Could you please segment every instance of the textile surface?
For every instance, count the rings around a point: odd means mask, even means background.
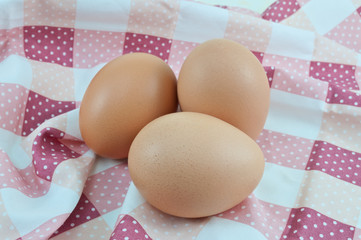
[[[336,239],[361,239],[361,45],[361,0],[281,0],[275,2],[260,14],[244,8],[206,4],[194,1],[84,0],[0,0],[0,239],[50,239],[129,239],[194,239],[198,240],[221,239]],[[148,52],[161,58],[171,67],[177,76],[184,59],[195,46],[212,38],[225,38],[234,40],[246,46],[256,55],[266,71],[271,89],[271,104],[265,127],[257,142],[264,153],[266,164],[264,175],[259,185],[247,199],[233,208],[215,216],[199,219],[186,219],[169,216],[153,208],[141,196],[130,180],[126,160],[113,160],[96,157],[82,140],[79,130],[78,115],[82,97],[93,75],[114,57],[133,52]]]

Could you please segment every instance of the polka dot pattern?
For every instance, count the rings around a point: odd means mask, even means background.
[[[251,51],[257,58],[258,59],[260,63],[262,63],[264,54],[263,52]]]
[[[0,197],[0,212],[2,213],[0,217],[1,224],[0,231],[0,236],[6,236],[10,239],[16,239],[20,237],[20,234],[14,225],[8,214],[6,214],[6,209],[3,203],[3,200],[1,194]]]
[[[206,224],[209,220],[209,218],[188,219],[175,217],[161,212],[153,207],[147,203],[146,203],[139,206],[130,213],[129,214],[139,222],[139,223],[145,230],[153,239],[173,239],[171,240],[195,239]]]
[[[142,227],[137,220],[132,217],[129,215],[125,215],[118,224],[115,228],[111,235],[109,240],[122,240],[145,239],[150,240],[152,239]]]
[[[76,108],[75,102],[65,101],[56,101],[45,97],[33,91],[29,91],[29,93],[25,111],[24,121],[23,125],[22,134],[23,136],[27,136],[43,123],[44,121],[62,114],[72,110]]]
[[[356,67],[352,65],[339,64],[333,63],[313,61],[310,64],[310,70],[309,75],[314,78],[329,82],[329,83],[348,89],[360,89],[355,79],[355,71]]]
[[[309,31],[316,32],[312,23],[307,16],[305,12],[301,9],[299,10],[289,17],[283,20],[282,19],[282,24],[286,25],[300,29],[308,30]]]
[[[196,43],[184,41],[174,40],[172,40],[172,43],[169,57],[168,62],[169,65],[172,69],[176,76],[178,76],[182,65],[184,61],[186,58],[190,53],[198,44]]]
[[[24,25],[45,25],[52,26],[73,27],[75,24],[76,1],[72,0],[64,0],[60,2],[56,0],[32,0],[28,1],[24,1]]]
[[[265,161],[270,163],[274,163],[283,166],[296,169],[305,169],[313,146],[314,141],[296,136],[289,135],[282,133],[275,132],[268,130],[263,130],[260,135],[256,142],[257,142],[261,149],[264,155]]]
[[[329,89],[326,101],[329,103],[342,104],[344,104],[354,106],[361,106],[361,97],[360,93],[347,90],[331,84],[329,87]]]
[[[332,219],[312,209],[308,208],[299,208],[295,209],[292,209],[290,217],[288,221],[287,226],[281,239],[315,239],[340,240],[338,239],[352,240],[354,235],[355,227],[348,225]]]
[[[297,0],[278,0],[275,2],[262,13],[262,18],[269,21],[276,22],[280,22],[288,17],[293,14],[300,9],[300,6]]]
[[[329,104],[324,111],[322,121],[322,123],[318,139],[325,141],[346,149],[358,152],[361,152],[361,132],[356,130],[361,123],[360,115],[361,113],[361,108],[347,105],[335,104]]]
[[[69,67],[73,67],[73,51],[74,33],[74,29],[72,28],[53,27],[47,26],[24,26],[24,45],[25,55],[27,58],[43,62],[47,62],[54,63],[65,66]]]
[[[67,160],[71,158],[76,158],[80,156],[79,154],[71,150],[63,144],[57,140],[64,137],[64,132],[58,130],[54,128],[46,128],[40,132],[33,142],[33,162],[36,175],[50,182],[56,167],[62,162]]]
[[[125,33],[121,32],[116,32],[98,31],[77,29],[75,31],[74,58],[74,67],[79,68],[91,68],[97,65],[102,63],[106,63],[115,58],[123,54],[124,41],[125,37]]]
[[[24,113],[29,91],[21,85],[15,84],[1,83],[0,86],[0,128],[5,129],[14,133],[21,136],[21,132],[23,125]]]
[[[327,95],[327,90],[328,84],[324,82],[309,77],[310,62],[305,60],[297,59],[288,57],[276,56],[278,55],[265,54],[263,60],[263,64],[267,66],[274,66],[274,71],[272,81],[272,88],[281,90],[295,94],[309,97],[322,100],[325,100]]]
[[[84,223],[80,226],[72,228],[67,231],[57,235],[51,238],[53,240],[69,240],[67,239],[76,240],[92,239],[101,240],[109,240],[109,236],[111,235],[112,231],[111,227],[109,227],[107,223],[103,218],[99,217]]]
[[[16,189],[24,194],[29,197],[38,197],[42,196],[47,193],[50,186],[47,182],[40,179],[34,174],[34,170],[31,165],[26,168],[22,169],[17,169],[12,163],[8,156],[4,151],[0,149],[0,179],[1,183],[0,188],[12,188]]]
[[[59,141],[70,149],[81,155],[85,154],[89,149],[85,143],[81,140],[77,138],[65,133],[64,137],[61,139],[59,139]]]
[[[356,11],[346,18],[333,29],[326,34],[325,36],[357,52],[360,52],[361,48],[361,34],[360,36],[361,28],[361,17]]]
[[[6,29],[0,29],[0,61],[4,60],[5,59],[10,55],[15,54],[15,55],[24,56],[23,33],[23,29],[19,27],[18,28]]]
[[[40,94],[44,96],[55,100],[70,101],[74,100],[74,75],[72,69],[55,64],[45,62],[41,62],[30,60],[33,76],[31,90]]]
[[[85,155],[74,159],[69,159],[60,163],[56,168],[53,174],[52,179],[52,183],[54,183],[65,188],[72,189],[76,193],[80,195],[83,192],[84,184],[89,174],[91,168],[95,158]],[[61,142],[61,139],[58,141]]]
[[[170,2],[166,0],[159,1],[152,1],[148,2],[134,1],[131,2],[131,9],[129,18],[128,23],[128,30],[126,31],[143,34],[148,34],[165,38],[169,38],[173,37],[173,33],[178,19],[177,14],[175,14],[179,9],[179,1],[174,1]]]
[[[53,237],[78,226],[82,224],[100,216],[100,215],[96,208],[95,207],[84,194],[82,194],[77,205],[70,215],[57,231],[55,231]]]
[[[31,240],[36,239],[41,240],[50,239],[50,238],[57,229],[65,221],[68,216],[68,214],[63,214],[59,216],[58,216],[47,221],[41,225],[37,228],[36,228],[32,231],[21,238],[20,240]]]
[[[131,181],[128,170],[127,164],[124,161],[123,163],[91,176],[87,179],[85,187],[83,192],[92,202],[101,214],[104,214],[122,206],[128,189]]]
[[[306,169],[309,170],[318,170],[326,173],[330,175],[351,183],[361,186],[361,174],[359,174],[361,167],[361,153],[356,152],[347,150],[326,142],[324,141],[316,141],[313,147]]]
[[[169,55],[172,42],[172,40],[160,37],[159,37],[148,35],[132,33],[127,32],[125,36],[124,48],[123,53],[142,52],[148,53],[156,56],[160,58],[167,63]]]
[[[256,229],[260,232],[268,239],[280,239],[283,230],[286,225],[290,212],[290,208],[287,208],[273,204],[265,202],[257,198],[253,195],[251,195],[241,203],[234,207],[218,215],[219,217],[243,223],[251,226]]]
[[[319,212],[336,221],[338,221],[348,225],[356,226],[359,218],[359,213],[361,209],[360,205],[358,204],[361,200],[361,189],[357,186],[334,177],[321,171],[316,171],[305,171],[303,181],[300,188],[295,205],[295,208],[307,207]]]
[[[230,11],[229,14],[229,18],[226,29],[224,37],[228,39],[233,40],[240,43],[245,46],[252,51],[265,52],[268,46],[269,41],[271,37],[272,29],[272,23],[263,20],[258,18],[251,18],[246,15],[240,14]]]
[[[269,86],[272,87],[273,78],[274,78],[275,67],[271,66],[265,66],[264,69],[266,73],[268,81],[269,81]]]
[[[313,52],[313,54],[312,61],[317,62],[317,61],[322,62],[327,62],[334,63],[351,65],[355,65],[357,62],[357,53],[354,51],[340,44],[333,40],[327,38],[317,34],[315,35],[316,37],[314,43],[315,44],[314,49],[318,49],[317,50]]]

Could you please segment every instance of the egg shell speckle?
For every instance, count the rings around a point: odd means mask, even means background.
[[[176,111],[178,104],[176,86],[176,78],[170,67],[163,61],[159,58],[150,54],[142,53],[131,53],[119,57],[106,64],[95,76],[88,87],[81,103],[79,117],[79,123],[81,134],[86,144],[96,153],[101,156],[115,159],[126,158],[132,141],[140,130],[148,123],[158,117]]]
[[[131,177],[135,185],[146,200],[155,207],[169,214],[182,217],[194,218],[208,216],[224,211],[234,206],[242,201],[252,192],[259,182],[262,176],[264,168],[264,160],[262,152],[256,143],[244,133],[230,124],[211,116],[199,113],[185,112],[178,112],[161,117],[153,121],[141,130],[133,142],[129,153],[128,164]]]
[[[177,87],[179,102],[182,110],[203,113],[211,115],[221,119],[235,126],[256,140],[261,132],[264,126],[268,112],[270,101],[270,90],[267,76],[261,64],[252,52],[237,42],[225,39],[212,39],[201,44],[192,50],[192,51],[187,57],[180,70]]]

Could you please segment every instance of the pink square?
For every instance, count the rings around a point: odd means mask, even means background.
[[[75,102],[71,101],[58,101],[50,99],[30,90],[28,97],[26,105],[24,120],[22,131],[22,135],[25,136],[29,135],[32,132],[46,120],[75,109]]]
[[[157,37],[149,35],[131,33],[127,32],[125,36],[124,48],[123,53],[142,52],[148,53],[156,56],[160,58],[164,61],[167,62],[169,57],[170,49],[172,44],[172,40],[160,37]]]
[[[361,18],[360,14],[356,11],[350,15],[346,18],[334,28],[325,35],[326,37],[335,41],[346,47],[355,51],[356,52],[360,52],[361,48],[361,39],[360,34],[361,30],[361,26],[360,24]]]
[[[123,163],[91,176],[87,180],[86,185],[83,192],[87,197],[94,205],[96,207],[100,214],[104,214],[113,210],[120,207],[124,201],[131,180],[129,174],[126,161]]]
[[[246,199],[241,203],[231,209],[224,212],[218,215],[219,217],[242,223],[249,225],[254,228],[261,232],[267,239],[280,239],[283,230],[286,225],[290,213],[290,209],[285,207],[265,202],[257,198],[252,194]]]
[[[46,26],[24,26],[24,48],[26,57],[34,60],[55,63],[65,66],[69,67],[73,67],[73,52],[74,30],[73,28],[50,27]]]
[[[260,63],[262,63],[264,54],[263,52],[253,51],[251,52],[256,56]]]
[[[209,220],[207,217],[190,219],[177,217],[163,213],[149,204],[145,203],[135,208],[132,212],[128,213],[135,219],[137,219],[137,221],[152,238],[157,239],[170,239],[175,240],[192,239],[196,239],[200,232]],[[147,238],[139,238],[144,240]]]
[[[23,194],[31,198],[34,197],[39,197],[45,195],[48,191],[50,187],[50,183],[47,181],[42,181],[36,174],[35,176],[33,165],[31,164],[27,167],[23,169],[19,169],[14,166],[8,156],[4,151],[0,149],[0,157],[1,161],[0,172],[3,176],[2,183],[0,186],[0,188],[11,188],[15,189],[19,191]]]
[[[257,138],[257,142],[263,152],[266,162],[274,163],[283,166],[296,169],[305,169],[309,158],[309,154],[311,153],[314,141],[308,139],[267,130],[263,130],[258,139]]]
[[[65,27],[74,27],[75,22],[76,8],[76,0],[64,0],[60,1],[54,0],[49,0],[45,1],[41,0],[32,0],[30,1],[24,1],[24,25],[30,26],[33,25],[60,26]]]
[[[329,103],[343,104],[347,105],[356,106],[361,106],[361,94],[353,91],[347,90],[338,86],[331,84],[330,84],[328,93],[326,101]]]
[[[302,239],[320,239],[335,240],[348,239],[352,239],[354,234],[355,229],[354,227],[335,220],[324,215],[312,209],[308,208],[298,208],[292,210],[289,218],[284,233],[283,231],[282,239]]]
[[[236,13],[238,12],[229,11],[229,17],[225,33],[225,38],[236,41],[245,46],[252,51],[265,52],[269,44],[271,38],[272,30],[272,23],[259,18],[251,17],[247,15]]]
[[[0,86],[0,127],[7,130],[12,132],[18,135],[21,135],[21,130],[23,126],[23,122],[25,109],[29,92],[27,89],[20,85],[16,84],[5,83],[1,83]]]
[[[314,78],[319,79],[344,88],[349,89],[353,89],[358,90],[359,88],[355,76],[356,66],[352,65],[341,64],[333,63],[326,62],[312,61],[310,65],[310,70],[309,75]]]
[[[262,14],[262,18],[269,21],[275,22],[279,22],[287,18],[293,14],[300,9],[300,6],[297,0],[280,0],[275,2],[265,10]]]
[[[310,62],[306,60],[275,55],[269,54],[265,54],[263,58],[263,65],[268,66],[273,66],[274,70],[272,82],[272,88],[281,90],[299,95],[306,96],[317,99],[325,100],[327,93],[327,88],[328,84],[324,82],[313,79],[309,77]]]
[[[74,76],[73,69],[68,67],[61,66],[61,65],[44,62],[35,61],[31,60],[30,62],[32,71],[32,77],[31,90],[51,99],[65,101],[72,101],[75,99],[74,92]]]
[[[125,33],[117,32],[97,31],[91,30],[87,30],[75,29],[74,42],[74,67],[81,68],[90,68],[102,63],[106,63],[117,57],[122,55],[123,52]]]
[[[361,165],[359,164],[361,161],[361,154],[356,152],[350,151],[329,143],[322,141],[316,141],[314,145],[307,165],[306,170],[318,170],[326,173],[330,175],[351,183],[361,186],[361,174],[359,174],[361,169]]]
[[[24,56],[23,34],[23,30],[22,26],[17,28],[7,29],[0,29],[0,61],[4,60],[6,58],[10,55],[14,54],[22,56]]]
[[[128,22],[128,27],[127,31],[136,33],[145,34],[149,34],[154,36],[158,36],[166,38],[172,38],[174,31],[178,18],[179,5],[179,1],[173,1],[161,0],[159,1],[146,2],[138,1],[131,1],[131,7],[130,14]]]
[[[110,239],[144,239],[151,240],[151,239],[147,233],[143,228],[138,221],[129,215],[125,215],[119,222],[112,233]]]
[[[65,133],[57,129],[53,128],[45,128],[38,134],[34,140],[32,151],[33,162],[34,168],[36,175],[45,180],[51,181],[53,175],[57,166],[62,162],[67,160],[71,158],[77,158],[81,155],[70,149],[65,145],[58,140],[65,136]]]
[[[293,76],[294,78],[298,77],[299,78],[305,77],[309,75],[309,69],[310,61],[300,59],[270,54],[264,53],[262,64],[265,66],[273,66],[277,69],[281,69],[287,71],[288,71],[288,75]]]
[[[82,194],[75,208],[70,215],[63,224],[58,230],[54,232],[53,236],[60,234],[91,220],[100,216],[100,215],[96,208],[95,207],[84,194]]]
[[[305,96],[316,99],[325,100],[327,95],[328,83],[326,82],[320,81],[311,77],[300,76],[290,75],[290,73],[282,69],[277,69],[276,67],[275,71],[272,84],[272,88],[277,89],[303,96]]]
[[[265,66],[264,69],[266,73],[269,83],[270,88],[272,85],[273,79],[274,77],[275,67],[271,66]]]
[[[32,231],[23,236],[22,236],[21,240],[30,239],[51,239],[52,236],[54,236],[53,234],[61,225],[67,219],[68,215],[69,214],[63,214],[50,219],[36,228]]]
[[[185,41],[173,40],[168,61],[169,66],[171,67],[177,77],[179,74],[179,72],[184,61],[191,51],[198,45],[197,43],[189,42]]]

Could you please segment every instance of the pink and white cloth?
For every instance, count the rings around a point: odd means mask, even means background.
[[[12,240],[71,239],[108,239],[112,240],[163,239],[227,240],[240,239],[264,240],[269,239],[361,239],[361,30],[361,0],[277,0],[261,14],[239,7],[209,5],[193,1],[155,0],[151,1],[129,0],[0,0],[0,238]],[[125,161],[97,158],[82,141],[78,124],[79,107],[84,93],[92,78],[102,66],[112,59],[123,54],[140,51],[154,54],[168,63],[177,75],[186,56],[197,45],[211,38],[225,38],[234,40],[248,47],[258,58],[266,70],[271,88],[271,106],[264,130],[257,141],[264,153],[266,164],[264,176],[256,190],[243,202],[231,209],[216,216],[199,219],[184,219],[165,215],[147,204],[132,184]]]

